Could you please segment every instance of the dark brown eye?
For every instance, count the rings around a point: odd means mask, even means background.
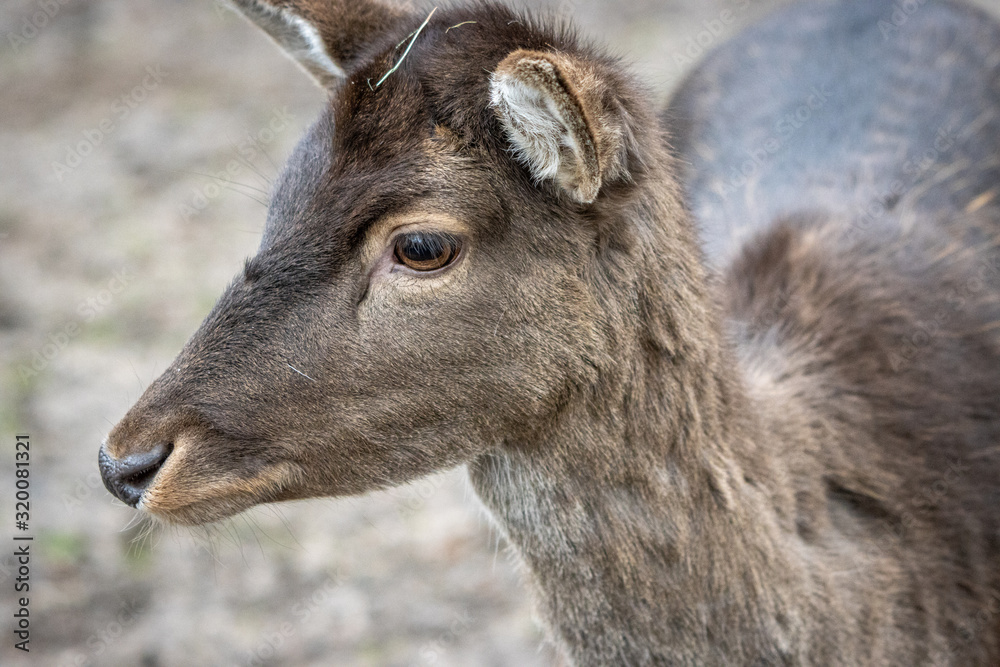
[[[399,235],[396,239],[394,249],[396,261],[416,271],[432,271],[445,267],[455,259],[459,252],[460,244],[457,238],[445,233],[412,233]]]

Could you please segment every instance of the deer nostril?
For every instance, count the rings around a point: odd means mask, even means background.
[[[132,454],[119,459],[112,459],[103,446],[99,453],[99,465],[104,484],[111,493],[127,504],[134,507],[138,504],[140,498],[172,451],[172,445],[159,443],[147,452]]]

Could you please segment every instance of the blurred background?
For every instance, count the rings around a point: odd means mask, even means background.
[[[112,499],[102,486],[95,463],[99,442],[148,384],[166,367],[260,239],[270,185],[293,145],[324,104],[323,93],[265,37],[216,0],[5,0],[0,7],[0,507],[0,613],[2,665],[517,665],[558,665],[535,620],[521,575],[466,484],[462,469],[417,484],[360,498],[311,501],[261,508],[207,531],[170,530],[145,534],[133,510]],[[636,70],[662,100],[700,54],[783,0],[555,0],[532,6],[573,16],[584,31],[633,61]],[[13,441],[17,433],[31,435],[31,653],[13,651],[13,506]],[[979,1],[999,13],[1000,0]]]

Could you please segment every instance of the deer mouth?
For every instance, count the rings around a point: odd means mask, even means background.
[[[293,465],[284,463],[270,466],[252,475],[240,475],[229,472],[207,483],[194,465],[179,465],[165,469],[156,477],[156,481],[145,493],[138,508],[168,523],[191,526],[203,525],[229,518],[259,504],[294,499],[300,497],[293,491],[300,476]]]

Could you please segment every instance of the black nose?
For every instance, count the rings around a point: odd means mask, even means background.
[[[168,445],[160,443],[147,452],[129,455],[121,459],[113,459],[102,446],[99,453],[99,465],[105,486],[115,496],[130,506],[135,507],[144,491],[149,485],[173,449]]]

